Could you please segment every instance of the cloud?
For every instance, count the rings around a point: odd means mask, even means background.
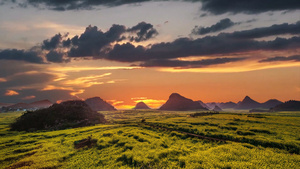
[[[282,56],[278,56],[265,59],[258,61],[261,62],[269,62],[284,61],[293,61],[300,62],[300,55],[294,55],[286,57]]]
[[[204,27],[194,26],[196,27],[192,30],[192,34],[199,35],[204,35],[210,33],[218,32],[231,27],[235,25],[236,24],[238,24],[233,22],[228,18],[226,18],[219,21],[219,22],[209,27]]]
[[[0,60],[18,60],[33,63],[44,63],[44,62],[43,58],[39,56],[38,52],[37,52],[33,50],[26,50],[10,49],[6,49],[4,50],[0,50]]]
[[[93,75],[84,77],[80,77],[75,79],[65,81],[64,84],[64,85],[71,86],[77,86],[85,88],[90,87],[94,85],[103,84],[102,79],[107,76],[109,76],[112,74],[110,73],[105,73],[101,75]]]
[[[252,1],[246,0],[183,0],[183,1],[192,3],[197,2],[202,2],[202,10],[207,11],[214,14],[221,14],[229,12],[232,13],[259,13],[263,12],[272,11],[293,10],[300,9],[300,2],[297,0],[284,0],[286,1],[278,0],[250,0]],[[133,4],[154,1],[166,1],[164,0],[4,0],[3,4],[8,1],[16,4],[20,7],[27,8],[25,7],[32,6],[41,9],[48,9],[57,11],[76,10],[89,10],[98,9],[95,7],[104,6],[111,7],[129,4]],[[175,0],[167,0],[170,1],[177,1]]]
[[[288,34],[292,35],[296,35],[300,34],[300,21],[297,22],[293,24],[284,23],[282,24],[275,24],[273,25],[268,27],[256,28],[248,30],[238,31],[231,33],[223,33],[224,36],[227,36],[232,38],[245,39],[249,39],[266,37],[271,36]]]
[[[182,38],[177,39],[173,42],[153,44],[149,49],[141,46],[136,47],[129,43],[124,44],[120,45],[115,45],[113,49],[109,52],[107,58],[105,59],[126,62],[147,61],[154,60],[163,60],[179,58],[184,57],[195,56],[199,56],[227,54],[260,50],[268,51],[269,50],[283,50],[296,49],[300,47],[300,37],[282,38],[276,38],[275,40],[265,41],[260,41],[249,39],[241,39],[233,38],[224,35],[231,35],[229,34],[221,34],[217,36],[208,36],[201,38],[196,39]]]
[[[216,58],[214,59],[205,59],[198,61],[191,61],[173,60],[153,60],[147,61],[141,64],[140,66],[149,67],[172,67],[189,68],[199,68],[208,66],[213,65],[223,64],[233,62],[242,61],[240,60],[244,60],[247,58]]]
[[[19,95],[19,93],[13,90],[6,90],[5,96],[10,96]]]
[[[214,14],[221,14],[229,12],[230,13],[258,13],[270,11],[294,10],[300,9],[300,1],[296,0],[243,0],[201,0],[202,2],[202,10],[210,12]]]
[[[70,62],[70,59],[65,59],[64,56],[66,54],[58,52],[53,50],[51,50],[47,55],[46,53],[46,57],[47,61],[55,63],[57,63]]]
[[[27,96],[22,98],[22,100],[30,100],[36,98],[36,96],[30,95],[32,96]]]
[[[136,33],[137,35],[137,37],[132,36],[130,39],[132,41],[138,42],[145,41],[149,39],[154,37],[154,36],[158,35],[158,34],[157,30],[152,27],[154,26],[148,23],[142,22],[140,22],[140,23],[133,27],[127,30],[127,31]]]
[[[0,89],[4,89],[8,87],[13,88],[19,88],[17,89],[26,88],[35,88],[38,86],[42,86],[47,83],[51,82],[57,77],[53,74],[40,72],[33,71],[31,72],[27,72],[15,74],[7,77],[6,78],[7,81],[5,82],[0,83]]]
[[[42,49],[46,49],[49,50],[57,48],[60,43],[62,39],[62,36],[59,32],[59,34],[57,34],[50,39],[50,40],[48,39],[43,41],[42,48]]]
[[[128,33],[132,34],[135,33],[135,36],[129,36],[129,40],[138,42],[147,40],[157,35],[157,31],[153,27],[153,25],[143,22],[142,22],[131,28],[127,29],[122,25],[118,25],[114,24],[107,32],[103,32],[95,26],[91,26],[91,25],[87,27],[84,33],[79,36],[75,36],[71,39],[68,39],[62,42],[64,46],[72,46],[68,55],[71,57],[86,57],[90,56],[99,57],[109,49],[109,45],[112,43],[121,41],[126,39],[125,34]]]
[[[15,0],[11,0],[12,1],[10,2],[17,3],[19,7],[23,7],[25,8],[30,5],[31,6],[42,9],[45,8],[52,10],[60,11],[73,10],[88,10],[93,9],[97,6],[109,6],[107,7],[118,6],[127,4],[131,4],[145,2],[150,1],[152,0],[27,0],[21,1]]]

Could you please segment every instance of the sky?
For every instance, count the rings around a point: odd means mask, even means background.
[[[138,0],[0,0],[0,103],[30,102],[47,99],[53,102],[59,102],[72,99],[85,99],[98,96],[110,103],[118,109],[130,109],[139,101],[143,101],[151,107],[156,108],[162,105],[168,98],[171,93],[178,93],[188,98],[205,102],[239,102],[247,95],[259,102],[264,102],[270,99],[277,99],[281,101],[300,100],[300,0]]]

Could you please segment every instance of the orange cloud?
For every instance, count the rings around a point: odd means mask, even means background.
[[[36,96],[32,96],[34,95],[30,96],[27,96],[21,99],[24,100],[28,100],[36,98]]]
[[[8,81],[4,78],[0,78],[0,82],[5,82]]]
[[[68,87],[62,87],[50,85],[48,85],[42,89],[42,91],[55,90],[69,90],[73,91],[75,89]]]
[[[70,95],[75,96],[79,94],[85,93],[83,92],[86,90],[82,89],[79,89],[81,90],[71,92]]]
[[[68,85],[72,86],[77,85],[75,86],[86,87],[90,87],[94,85],[101,84],[105,83],[103,82],[98,82],[100,79],[106,76],[108,76],[112,74],[113,73],[104,73],[106,74],[99,75],[95,75],[84,77],[77,78],[72,80],[68,80],[64,82],[64,84],[70,86]]]
[[[10,96],[19,95],[19,93],[13,90],[7,90],[5,94],[6,96]]]
[[[106,100],[108,103],[114,106],[120,105],[120,104],[124,103],[124,101],[110,100]]]

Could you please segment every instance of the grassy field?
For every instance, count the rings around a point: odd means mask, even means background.
[[[300,168],[300,112],[285,112],[258,114],[238,113],[227,113],[190,117],[194,112],[172,112],[151,110],[147,111],[128,111],[102,112],[108,120],[109,124],[54,131],[22,132],[9,131],[9,124],[23,112],[0,113],[0,168],[42,168],[46,169],[57,168],[178,168],[283,168]],[[90,136],[98,142],[92,147],[86,147],[78,149],[74,149],[74,142]],[[220,139],[225,141],[213,141],[192,136],[187,133]],[[140,123],[142,119],[146,119],[144,123]]]

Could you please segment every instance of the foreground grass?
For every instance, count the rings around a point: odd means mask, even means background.
[[[300,144],[300,120],[299,113],[288,112],[273,114],[263,114],[257,115],[225,113],[194,118],[188,117],[192,112],[171,112],[149,111],[117,111],[104,113],[110,124],[55,131],[21,132],[9,131],[8,125],[17,117],[22,114],[18,112],[0,114],[0,168],[299,168],[300,162],[299,148]],[[149,127],[150,124],[212,137],[225,137],[233,140],[240,139],[253,140],[258,142],[214,142],[186,136],[181,133]],[[74,142],[88,137],[98,140],[97,145],[91,148],[74,149]],[[272,142],[275,146],[263,146],[263,142]],[[146,118],[146,123],[140,123],[142,118]],[[276,147],[277,143],[284,147]],[[292,149],[286,145],[293,145]]]

